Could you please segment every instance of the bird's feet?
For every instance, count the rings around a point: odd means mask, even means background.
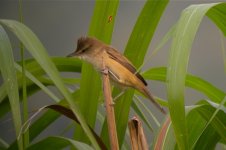
[[[105,68],[101,70],[101,73],[105,75],[107,75],[109,72],[110,71],[106,68]]]

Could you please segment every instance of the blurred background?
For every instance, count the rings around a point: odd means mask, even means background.
[[[23,10],[24,23],[37,35],[46,48],[50,56],[65,56],[73,51],[76,47],[76,43],[78,38],[87,34],[95,2],[90,0],[81,1],[75,0],[23,0],[22,6]],[[226,39],[219,31],[211,21],[207,17],[202,21],[195,40],[193,44],[189,65],[188,72],[195,75],[203,78],[222,90],[226,90],[225,69],[224,71],[223,57],[221,44],[222,39],[226,48]],[[145,1],[141,0],[137,1],[134,0],[130,1],[126,0],[120,2],[117,16],[115,21],[115,25],[111,45],[123,52],[136,21],[139,14],[144,5]],[[146,56],[147,59],[165,34],[170,28],[178,20],[183,9],[193,4],[216,2],[216,0],[171,0],[161,19],[152,41],[150,44],[148,53]],[[0,0],[0,19],[13,19],[18,20],[19,16],[18,1],[14,0]],[[143,71],[148,68],[153,67],[167,66],[170,41],[141,69]],[[0,137],[7,141],[12,141],[14,133],[12,124],[11,123],[10,114],[0,120]],[[43,106],[54,102],[41,92],[38,93],[29,98],[29,106],[31,110],[31,114]],[[149,87],[154,94],[162,98],[166,98],[166,85],[156,81],[149,81]],[[63,117],[58,119],[55,125],[49,127],[47,133],[43,133],[41,136],[58,134],[61,127],[70,121]],[[194,104],[196,101],[207,97],[190,89],[186,89],[186,105]],[[9,32],[13,46],[15,59],[20,61],[20,54],[18,41]],[[30,56],[26,51],[26,57],[29,58]]]

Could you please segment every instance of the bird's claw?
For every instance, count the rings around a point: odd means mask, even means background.
[[[101,70],[101,74],[102,73],[105,75],[107,75],[109,71],[107,70],[109,69],[105,68]]]
[[[114,107],[115,105],[115,103],[113,102],[109,104],[109,106]],[[106,104],[104,104],[104,107],[106,107]]]

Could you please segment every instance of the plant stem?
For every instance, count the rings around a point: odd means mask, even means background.
[[[20,44],[20,50],[21,54],[22,68],[22,91],[23,103],[22,101],[23,105],[23,121],[26,122],[28,118],[28,104],[27,95],[26,82],[25,69],[24,52],[24,46],[21,41]],[[29,143],[29,130],[27,130],[24,134],[23,136],[24,140],[23,146],[24,148],[28,147]],[[22,0],[19,0],[19,19],[21,23],[23,23],[23,19],[22,4]]]
[[[107,114],[106,118],[107,117],[108,130],[110,143],[111,150],[119,150],[119,147],[117,133],[115,119],[114,107],[112,106],[114,105],[111,94],[111,91],[109,79],[108,70],[105,66],[104,61],[102,62],[103,68],[102,78],[103,82],[103,89],[105,100],[105,105]]]

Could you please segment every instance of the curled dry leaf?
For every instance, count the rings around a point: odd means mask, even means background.
[[[131,141],[132,150],[148,150],[148,146],[146,138],[144,133],[143,130],[142,124],[140,120],[135,116],[136,117],[134,117],[130,120],[128,124],[130,133],[130,137]]]

